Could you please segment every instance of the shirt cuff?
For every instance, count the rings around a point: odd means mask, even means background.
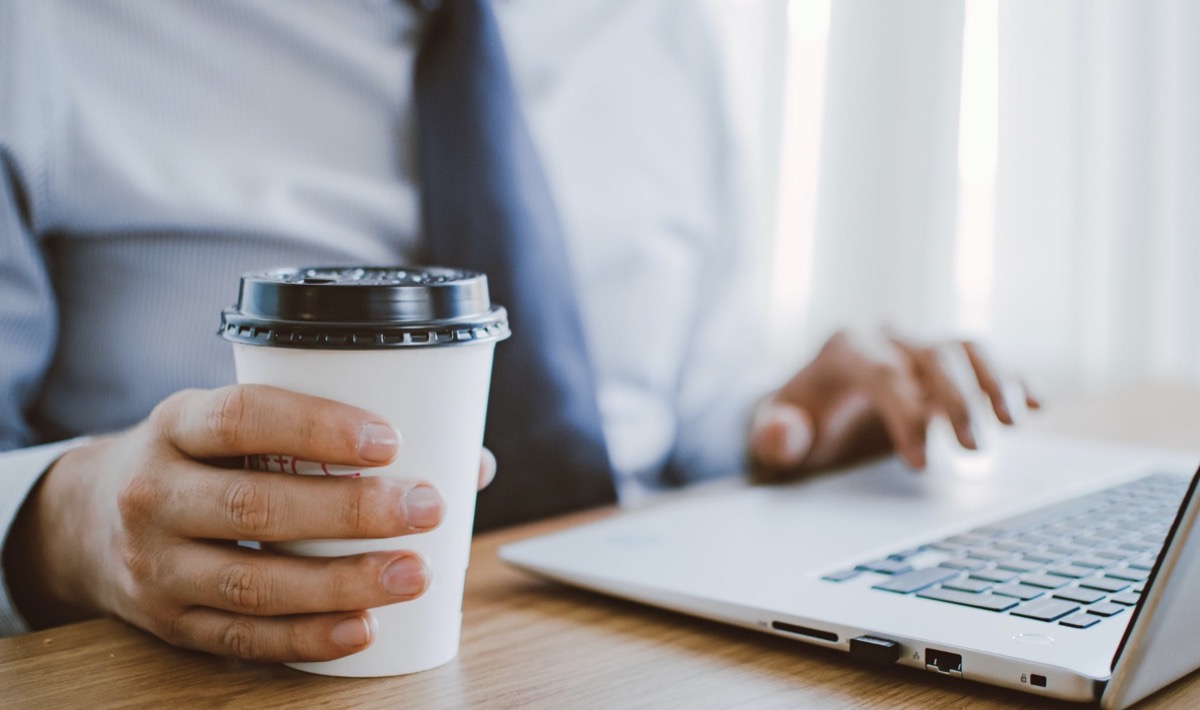
[[[56,460],[68,451],[90,441],[86,436],[76,439],[30,448],[0,453],[0,555],[5,548],[12,525],[34,485]],[[10,593],[4,567],[0,563],[0,638],[25,633],[30,630],[28,625],[18,613]]]

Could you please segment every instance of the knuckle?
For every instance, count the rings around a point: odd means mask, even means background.
[[[145,629],[167,643],[175,646],[186,647],[194,647],[194,640],[188,632],[184,622],[184,614],[170,613],[163,609],[149,609],[147,617],[142,624]]]
[[[226,654],[245,659],[252,659],[257,658],[260,652],[253,625],[246,619],[235,619],[227,623],[220,633],[220,638],[218,642],[220,649]]]
[[[152,477],[145,475],[134,475],[124,481],[118,490],[117,497],[117,506],[123,522],[127,525],[139,523],[152,516],[162,504],[162,494],[156,482]]]
[[[234,533],[252,539],[270,531],[276,516],[274,512],[268,483],[255,474],[240,475],[228,485],[223,501],[224,514]]]
[[[194,390],[182,390],[169,395],[158,403],[152,410],[147,420],[153,428],[159,431],[166,431],[170,429],[186,399],[194,395]]]
[[[876,361],[869,365],[868,375],[869,381],[878,387],[885,388],[891,388],[895,386],[902,377],[903,373],[894,363],[887,361]]]
[[[934,372],[942,370],[941,352],[936,348],[918,348],[913,351],[913,356],[919,366],[924,370],[928,372]]]
[[[164,640],[173,645],[191,648],[197,648],[199,640],[196,628],[190,617],[187,609],[168,605],[157,605],[152,609],[153,617],[149,630]]]
[[[122,548],[122,562],[129,575],[130,586],[134,588],[140,587],[142,582],[155,578],[155,564],[152,554],[138,545],[127,543]]]
[[[235,563],[226,568],[221,575],[219,583],[219,593],[233,611],[257,616],[266,606],[269,595],[266,575],[257,565],[250,563]]]
[[[384,532],[395,525],[390,525],[385,510],[398,510],[400,493],[397,488],[385,479],[372,477],[356,479],[353,483],[353,491],[348,497],[342,511],[342,522],[346,529],[354,533],[365,534]]]
[[[216,391],[218,399],[217,405],[209,411],[206,423],[207,434],[220,445],[233,446],[239,441],[246,422],[248,401],[249,397],[245,388],[238,386],[229,386]]]

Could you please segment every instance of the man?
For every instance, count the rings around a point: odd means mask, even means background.
[[[3,1],[0,6],[0,386],[5,401],[0,431],[0,518],[4,556],[0,618],[7,633],[111,612],[180,646],[262,660],[327,660],[355,652],[372,642],[368,608],[419,596],[431,572],[404,550],[337,559],[294,559],[238,548],[235,540],[397,536],[436,527],[442,512],[437,490],[419,481],[309,479],[240,471],[230,464],[245,455],[276,451],[328,463],[367,466],[389,462],[404,436],[371,412],[268,388],[233,386],[229,353],[212,332],[241,272],[276,264],[413,263],[422,249],[412,148],[411,66],[425,18],[408,4],[387,1],[163,2]],[[893,449],[915,469],[924,465],[924,431],[930,415],[945,414],[965,447],[975,446],[964,394],[942,367],[938,351],[896,337],[835,335],[810,364],[758,405],[753,293],[729,161],[735,145],[707,15],[695,2],[578,0],[574,3],[497,5],[526,114],[565,221],[565,241],[591,360],[605,443],[620,494],[631,498],[642,484],[682,483],[739,472],[749,458],[763,479],[772,480]],[[997,378],[976,347],[961,345],[1000,420],[1012,421]],[[496,465],[484,452],[480,484],[490,480]]]

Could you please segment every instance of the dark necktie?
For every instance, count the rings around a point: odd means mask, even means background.
[[[549,188],[522,115],[491,6],[487,0],[442,0],[431,12],[415,65],[415,95],[423,225],[430,263],[486,272],[493,301],[507,307],[514,336],[497,346],[484,443],[496,454],[500,470],[493,484],[479,496],[475,529],[480,530],[615,501],[614,482],[602,431],[593,378],[559,221]]]

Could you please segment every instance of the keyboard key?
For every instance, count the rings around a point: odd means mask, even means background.
[[[1114,570],[1109,570],[1105,572],[1105,576],[1111,578],[1131,582],[1143,582],[1147,580],[1149,574],[1147,571],[1132,569],[1127,567]]]
[[[1037,549],[1037,545],[1013,540],[1011,541],[1001,541],[993,544],[993,549],[1003,550],[1016,553],[1028,552]]]
[[[917,555],[924,551],[922,547],[915,548],[912,548],[889,554],[888,558],[896,560],[906,560],[909,558]]]
[[[976,608],[1000,612],[1014,608],[1019,602],[1015,599],[989,594],[977,594],[941,588],[927,590],[917,593],[918,597],[968,606]]]
[[[1087,613],[1104,617],[1111,617],[1124,611],[1126,607],[1108,602],[1103,602],[1087,608]]]
[[[874,572],[889,575],[894,575],[904,573],[912,570],[912,566],[902,561],[885,558],[857,565],[857,569],[861,571]]]
[[[1053,565],[1046,568],[1045,572],[1050,575],[1079,579],[1090,576],[1094,573],[1094,569],[1067,564],[1062,564],[1058,565]]]
[[[1039,532],[1031,532],[1020,535],[1017,539],[1018,541],[1039,546],[1057,542],[1058,538],[1043,534]]]
[[[902,594],[908,594],[947,580],[959,575],[959,571],[938,567],[931,567],[911,571],[893,576],[891,579],[873,586],[873,588]]]
[[[1078,583],[1080,587],[1088,588],[1110,593],[1118,592],[1129,586],[1128,582],[1105,577],[1099,577],[1082,580]]]
[[[1080,557],[1070,561],[1073,565],[1095,569],[1102,569],[1114,566],[1115,560],[1101,556],[1101,552],[1096,555]]]
[[[1002,550],[988,549],[975,549],[967,552],[967,558],[989,561],[994,561],[1006,559],[1013,556],[1011,552]]]
[[[1012,533],[1018,533],[1033,530],[1048,524],[1054,524],[1067,517],[1087,512],[1095,507],[1096,502],[1089,497],[1068,501],[1063,504],[1057,504],[1038,509],[984,526],[987,530]]]
[[[1055,591],[1053,597],[1083,604],[1091,604],[1101,600],[1105,597],[1104,593],[1099,591],[1077,588],[1070,588]]]
[[[1008,583],[1015,579],[1017,575],[1015,572],[1011,572],[994,569],[989,570],[982,570],[970,573],[970,578],[992,583]]]
[[[997,569],[1012,571],[1020,573],[1031,572],[1040,568],[1043,564],[1027,560],[1008,560],[997,564]]]
[[[1058,589],[1068,584],[1069,579],[1061,577],[1042,574],[1029,574],[1020,579],[1021,583],[1047,589]]]
[[[1036,598],[1044,594],[1044,590],[1026,585],[1020,584],[1010,584],[1006,585],[999,585],[993,588],[993,593],[1026,601]]]
[[[999,529],[988,526],[984,526],[967,531],[969,535],[985,538],[1000,539],[1010,536],[1012,533],[1009,531]]]
[[[1140,595],[1129,592],[1128,591],[1127,593],[1117,594],[1110,597],[1110,601],[1114,603],[1129,606],[1135,606],[1140,600]]]
[[[1101,618],[1098,616],[1080,612],[1067,617],[1058,622],[1062,625],[1081,629],[1088,628],[1100,622]]]
[[[1083,525],[1070,521],[1064,521],[1064,523],[1048,526],[1038,532],[1054,538],[1053,543],[1057,545],[1069,544],[1068,541],[1077,536],[1083,533]]]
[[[1142,571],[1149,573],[1153,568],[1155,560],[1138,560],[1127,563],[1128,568],[1132,570]]]
[[[1055,599],[1042,599],[1021,607],[1011,612],[1012,615],[1044,621],[1054,621],[1075,612],[1079,609],[1078,605],[1071,602]]]
[[[926,546],[927,548],[951,553],[957,553],[967,548],[967,546],[946,542],[945,540],[930,543]]]
[[[1058,553],[1054,553],[1043,550],[1030,553],[1026,553],[1022,556],[1025,560],[1045,564],[1056,563],[1062,561],[1066,556]]]
[[[945,542],[971,547],[984,545],[990,542],[989,538],[978,535],[973,535],[968,533],[951,536],[945,539]]]
[[[973,593],[979,593],[987,590],[993,586],[992,583],[977,579],[965,578],[956,580],[948,581],[942,584],[943,588],[956,590]]]
[[[956,558],[940,562],[940,566],[951,569],[967,571],[975,571],[983,569],[988,566],[988,563],[978,560],[973,560],[965,558]]]
[[[856,569],[849,569],[830,573],[822,576],[823,580],[834,582],[842,582],[853,578],[859,575],[860,571]]]

